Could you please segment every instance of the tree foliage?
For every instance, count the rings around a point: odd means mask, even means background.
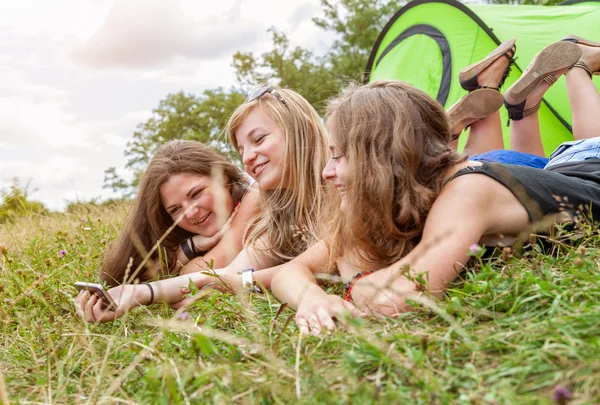
[[[137,126],[132,139],[127,145],[125,154],[128,158],[126,169],[133,173],[133,181],[127,181],[118,174],[116,167],[110,167],[105,171],[104,186],[128,195],[132,194],[137,186],[139,180],[151,157],[159,146],[168,141],[175,139],[195,140],[208,144],[225,153],[235,158],[237,155],[220,136],[220,130],[233,110],[244,100],[244,95],[240,91],[218,88],[211,90],[206,90],[199,96],[182,92],[168,95],[165,99],[160,101],[159,106],[153,110],[151,118]]]
[[[199,96],[182,92],[168,95],[152,113],[152,117],[138,126],[125,151],[128,160],[126,168],[133,176],[131,181],[124,180],[113,166],[105,171],[104,185],[125,195],[132,195],[150,158],[160,144],[173,139],[191,139],[206,143],[236,159],[238,155],[228,145],[227,140],[218,139],[222,128],[232,111],[243,102],[245,93],[252,88],[262,84],[267,84],[294,89],[302,94],[321,114],[327,100],[338,93],[349,82],[362,81],[369,54],[379,34],[394,13],[405,4],[405,0],[321,0],[323,15],[312,22],[326,33],[333,34],[334,40],[327,52],[319,55],[308,49],[292,45],[286,34],[273,27],[269,29],[272,43],[271,50],[260,55],[239,51],[234,54],[232,62],[237,82],[231,89],[219,88],[205,91]],[[491,3],[556,4],[562,0],[487,0]]]
[[[163,143],[172,139],[191,139],[207,143],[235,159],[237,155],[219,135],[224,124],[235,107],[243,102],[245,92],[255,86],[266,83],[297,90],[321,113],[327,99],[337,94],[348,81],[362,81],[362,76],[370,50],[379,33],[394,12],[406,2],[395,0],[322,0],[323,16],[312,21],[324,31],[335,34],[335,39],[328,51],[320,56],[308,49],[292,45],[287,35],[273,27],[269,29],[272,43],[271,50],[260,55],[236,51],[232,61],[237,81],[236,86],[231,89],[218,88],[206,91],[199,96],[182,92],[168,95],[152,113],[152,117],[145,122],[139,124],[125,151],[128,161],[125,169],[132,174],[133,180],[129,181],[121,177],[114,166],[105,171],[104,186],[128,195],[133,193],[143,172],[156,148]]]
[[[294,89],[300,93],[321,113],[327,99],[337,94],[344,85],[351,81],[362,81],[365,66],[372,47],[384,26],[391,17],[406,1],[388,0],[343,0],[336,2],[329,0],[322,0],[323,17],[313,19],[314,23],[324,31],[335,34],[335,39],[328,51],[322,55],[316,55],[309,50],[299,47],[291,47],[289,39],[286,35],[275,28],[271,28],[272,49],[260,55],[238,52],[233,57],[233,64],[238,82],[242,85],[250,87],[263,83],[267,83]]]

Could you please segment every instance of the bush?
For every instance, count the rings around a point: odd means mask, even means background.
[[[2,202],[0,205],[0,223],[12,222],[15,219],[19,217],[25,217],[33,215],[47,214],[48,210],[46,208],[41,202],[29,200],[29,182],[26,186],[22,187],[18,178],[14,178],[12,186],[7,190],[0,191],[0,194]]]

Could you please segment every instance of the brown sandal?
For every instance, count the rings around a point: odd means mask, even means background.
[[[526,116],[532,114],[539,109],[539,104],[526,110],[524,109],[527,98],[541,81],[546,81],[550,86],[558,80],[554,75],[563,70],[572,67],[579,59],[581,55],[581,50],[578,46],[571,42],[565,41],[561,41],[549,45],[537,54],[522,75],[505,93],[505,99],[504,104],[508,112],[509,120],[521,120]],[[519,101],[513,104],[506,101],[506,95],[511,95],[511,98]]]
[[[467,94],[448,109],[447,113],[449,118],[453,140],[457,140],[462,131],[476,121],[487,117],[499,110],[503,102],[503,98],[500,92],[496,89],[484,88],[479,88]]]
[[[495,88],[499,90],[502,86],[508,75],[511,67],[516,50],[516,46],[515,45],[516,39],[512,38],[502,43],[493,51],[483,59],[462,69],[459,73],[459,81],[463,89],[470,91],[485,87],[487,86],[480,86],[478,82],[478,77],[480,73],[501,57],[506,57],[509,62],[503,75]]]

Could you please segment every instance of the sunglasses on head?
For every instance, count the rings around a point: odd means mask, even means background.
[[[269,93],[276,97],[279,100],[284,104],[286,104],[286,103],[282,95],[273,88],[274,87],[268,86],[263,86],[256,89],[250,94],[246,100],[246,103],[250,102],[257,99],[261,98],[264,94]]]

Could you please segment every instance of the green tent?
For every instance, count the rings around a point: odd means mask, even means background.
[[[503,41],[513,37],[517,38],[517,61],[503,88],[508,88],[520,75],[537,52],[550,43],[557,41],[570,33],[595,41],[600,41],[600,1],[569,1],[557,6],[489,5],[465,5],[453,0],[416,0],[409,3],[396,13],[381,32],[373,48],[366,69],[366,81],[393,79],[405,81],[425,91],[447,108],[466,94],[458,82],[458,73],[460,69],[481,59]],[[546,94],[539,115],[544,147],[548,155],[559,143],[573,139],[571,131],[571,115],[564,78],[561,78]],[[509,129],[504,127],[505,146],[509,147]],[[506,110],[501,108],[502,121],[508,120]],[[594,76],[594,81],[600,92],[600,77]],[[466,136],[462,136],[460,147],[464,144]]]

